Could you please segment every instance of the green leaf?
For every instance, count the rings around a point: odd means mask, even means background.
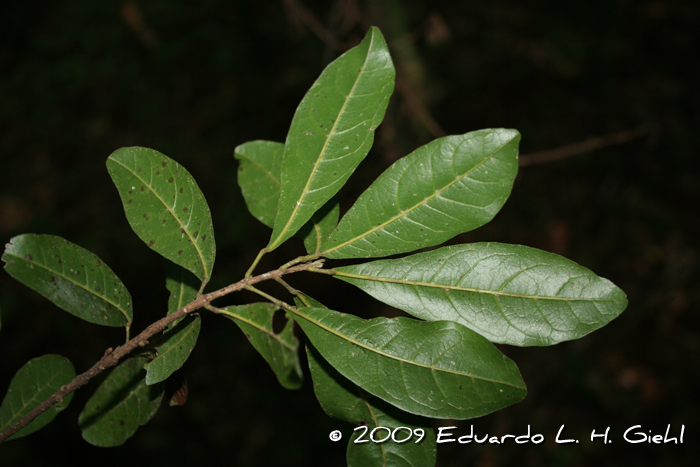
[[[302,381],[302,373],[297,351],[299,343],[293,333],[293,321],[288,319],[283,329],[279,334],[274,333],[272,325],[274,314],[280,308],[270,303],[254,303],[250,304],[229,307],[221,309],[220,312],[232,320],[243,332],[253,346],[266,360],[274,372],[282,386],[288,389],[297,389],[301,387]]]
[[[128,221],[138,236],[152,249],[168,259],[192,272],[202,281],[209,280],[215,257],[215,246],[211,214],[202,192],[189,172],[175,161],[155,150],[137,147],[121,148],[111,154],[107,161],[107,168],[120,194]]]
[[[80,415],[79,422],[82,432],[83,438],[91,444],[102,447],[111,447],[121,445],[137,431],[138,427],[147,423],[157,411],[163,396],[163,384],[147,386],[145,381],[146,371],[142,368],[148,359],[144,357],[136,357],[126,360],[117,366],[102,383],[87,403]]]
[[[624,292],[606,279],[597,276],[589,270],[563,257],[524,246],[490,243],[451,246],[394,260],[384,260],[338,268],[336,277],[357,286],[377,299],[425,320],[449,320],[463,324],[494,342],[523,346],[532,345],[548,345],[581,337],[603,326],[616,317],[625,309],[627,302]]]
[[[238,182],[247,206],[252,215],[269,227],[273,227],[277,211],[277,206],[281,184],[280,179],[284,149],[284,144],[270,141],[256,140],[239,145],[235,148],[234,157],[239,160],[238,177]]]
[[[197,315],[189,315],[184,318],[174,327],[163,333],[163,343],[158,347],[157,356],[151,361],[147,363],[143,368],[147,370],[146,381],[146,385],[152,385],[165,380],[173,373],[183,366],[196,344],[201,326],[201,318]]]
[[[329,258],[376,257],[407,252],[442,243],[458,234],[472,230],[490,221],[502,207],[510,193],[518,167],[517,150],[520,135],[516,130],[491,129],[472,132],[463,135],[440,138],[420,148],[393,164],[362,194],[340,222],[336,230],[322,246],[323,255]]]
[[[382,400],[368,394],[344,377],[325,361],[313,346],[308,346],[307,353],[315,394],[325,412],[332,417],[358,426],[363,425],[368,428],[363,440],[369,439],[370,433],[377,427],[386,427],[393,431],[399,427],[406,427],[395,431],[396,439],[402,440],[410,434],[409,430],[422,430],[423,437],[418,444],[418,433],[403,443],[388,441],[383,443],[363,442],[356,445],[355,441],[364,429],[354,432],[348,443],[347,455],[348,467],[396,466],[397,465],[421,467],[436,465],[436,442],[434,432],[428,420],[402,411]],[[387,437],[387,430],[378,429],[375,440]]]
[[[166,275],[166,289],[170,292],[167,315],[170,315],[196,299],[200,285],[197,278],[185,269],[167,260],[164,260]],[[180,320],[171,323],[170,328],[174,327]]]
[[[13,425],[33,409],[50,397],[63,386],[71,382],[76,376],[73,366],[69,360],[59,355],[50,354],[32,359],[19,370],[11,381],[6,395],[0,407],[0,433]],[[73,397],[73,392],[64,397],[63,401],[54,405],[8,439],[16,439],[31,434],[46,425],[55,418],[57,414],[66,408]]]
[[[125,286],[112,270],[95,255],[81,247],[59,237],[48,235],[24,234],[11,239],[2,258],[6,263],[5,269],[11,276],[42,295],[64,310],[91,323],[109,326],[129,326],[133,318],[131,297]]]
[[[462,325],[448,321],[422,322],[407,318],[376,318],[366,321],[352,315],[348,315],[321,308],[297,308],[295,318],[309,339],[323,357],[345,377],[366,391],[407,412],[428,417],[462,419],[477,417],[506,407],[523,399],[526,393],[525,386],[515,364],[501,353],[487,340]]]
[[[281,191],[272,236],[267,249],[273,250],[297,231],[342,187],[360,162],[367,154],[372,144],[375,130],[383,118],[394,84],[395,71],[384,38],[376,27],[371,27],[361,44],[345,53],[328,66],[310,89],[295,112],[285,144],[281,180]]]
[[[339,204],[337,199],[334,195],[321,209],[315,213],[307,224],[296,234],[302,238],[306,249],[309,254],[316,254],[320,252],[321,246],[338,224],[339,214]]]

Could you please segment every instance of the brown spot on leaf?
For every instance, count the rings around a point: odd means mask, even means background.
[[[199,232],[197,231],[195,231],[193,235],[193,238],[196,239],[197,239]]]
[[[183,250],[178,250],[178,255],[181,255],[183,252]]]
[[[137,172],[141,172],[142,168],[140,167],[138,167],[137,170]]]
[[[179,190],[180,193],[183,193],[183,188],[182,186]]]
[[[143,192],[145,189],[146,188],[142,185],[140,188],[140,192],[141,190]]]
[[[99,261],[97,261],[97,267],[100,267],[101,266],[101,262]]]
[[[184,212],[187,212],[188,210],[187,206],[186,208],[185,206],[183,209]]]
[[[25,257],[26,260],[31,261],[33,260],[33,256],[30,254],[26,254]]]
[[[154,240],[151,240],[148,244],[149,247],[153,246],[155,242]]]
[[[172,177],[168,179],[168,182],[171,183],[174,181],[174,178]]]
[[[162,164],[163,167],[166,167],[167,165],[167,161],[163,161]]]
[[[133,200],[131,199],[129,199],[127,203],[127,204],[131,204]]]

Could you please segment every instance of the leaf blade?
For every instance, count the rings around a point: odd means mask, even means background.
[[[394,84],[394,68],[383,37],[377,28],[371,27],[361,44],[342,55],[326,68],[303,99],[296,111],[286,140],[281,177],[281,189],[272,236],[267,248],[272,251],[302,227],[320,207],[338,191],[368,152],[373,141],[374,131],[383,118]]]
[[[122,282],[111,269],[95,255],[83,248],[57,236],[48,235],[24,234],[12,238],[6,248],[2,258],[5,263],[5,269],[11,276],[39,293],[64,310],[91,323],[116,327],[129,326],[133,318],[133,312],[130,294]]]
[[[510,193],[517,170],[517,147],[520,137],[516,130],[490,129],[436,139],[396,162],[388,169],[362,194],[340,222],[337,228],[321,248],[323,256],[334,259],[375,257],[407,252],[441,243],[457,235],[474,229],[490,221],[502,207]]]
[[[419,318],[431,321],[448,320],[463,324],[494,342],[515,345],[550,345],[567,340],[579,338],[608,323],[623,311],[627,303],[624,292],[605,279],[599,277],[589,270],[563,257],[524,246],[489,243],[450,246],[394,260],[382,260],[351,266],[336,268],[338,278],[357,286],[377,299]]]
[[[146,371],[142,368],[148,359],[144,357],[134,357],[123,362],[113,369],[88,401],[80,415],[79,420],[83,438],[92,445],[103,447],[111,447],[121,445],[137,431],[138,427],[147,423],[157,411],[163,398],[163,384],[149,386],[145,384]]]
[[[281,183],[280,178],[282,167],[282,159],[285,145],[281,143],[261,140],[255,140],[240,145],[235,148],[234,156],[239,162],[239,168],[237,174],[237,180],[247,206],[252,215],[269,227],[273,227],[277,211],[277,207]]]
[[[210,279],[216,252],[211,214],[203,194],[191,174],[177,162],[155,150],[137,147],[119,149],[111,154],[107,161],[107,168],[121,197],[127,219],[135,233],[152,249],[171,261],[189,270],[203,281]]]
[[[163,342],[158,348],[156,358],[145,364],[144,368],[147,372],[145,381],[148,386],[156,384],[165,380],[176,371],[181,368],[189,357],[196,343],[201,327],[201,318],[197,315],[188,315],[163,334]]]
[[[0,407],[0,432],[10,427],[33,409],[51,396],[63,386],[73,380],[76,376],[74,368],[69,360],[59,355],[50,354],[32,359],[26,363],[15,375],[10,383],[7,393]],[[57,414],[66,408],[73,397],[73,392],[64,397],[62,402],[56,404],[40,415],[26,426],[8,439],[15,439],[26,436],[38,430],[53,420]]]
[[[255,349],[260,353],[270,366],[282,386],[288,389],[297,389],[301,387],[303,377],[297,351],[299,343],[293,332],[293,320],[288,320],[280,334],[273,333],[272,323],[274,314],[280,308],[270,303],[253,303],[244,305],[232,306],[221,309],[218,311],[231,320],[241,329]]]
[[[364,423],[368,428],[368,432],[377,427],[386,427],[392,430],[399,427],[407,427],[411,429],[422,428],[426,437],[418,444],[411,440],[404,444],[398,444],[393,442],[356,444],[357,432],[348,440],[347,457],[349,467],[401,465],[420,467],[435,465],[436,459],[436,442],[434,432],[428,420],[399,410],[386,402],[365,392],[344,377],[327,362],[313,346],[308,345],[307,353],[315,394],[323,410],[331,417],[358,426]]]
[[[428,417],[463,419],[484,415],[517,402],[525,396],[525,387],[516,365],[485,339],[462,325],[448,321],[432,322],[421,322],[401,317],[393,319],[377,318],[368,321],[322,308],[298,308],[295,317],[309,339],[325,359],[345,377],[366,391],[407,412]]]

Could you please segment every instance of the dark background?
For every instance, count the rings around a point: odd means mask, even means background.
[[[583,2],[535,1],[331,1],[118,0],[14,2],[0,14],[0,239],[31,232],[57,234],[96,253],[122,278],[135,300],[135,332],[164,315],[167,298],[161,261],[130,230],[104,164],[111,151],[134,144],[157,149],[180,162],[196,177],[213,213],[218,251],[212,289],[240,279],[270,232],[247,213],[236,183],[235,145],[257,138],[283,141],[296,105],[327,63],[361,39],[369,24],[382,28],[397,67],[398,85],[372,152],[340,194],[343,210],[389,163],[436,137],[492,127],[517,128],[522,134],[522,155],[612,134],[624,142],[553,161],[521,167],[511,198],[491,224],[457,238],[455,242],[494,241],[523,244],[562,254],[612,280],[630,296],[628,310],[606,327],[579,340],[544,348],[502,348],[520,367],[530,393],[522,403],[477,420],[441,423],[458,426],[457,435],[467,434],[473,422],[479,435],[542,433],[548,440],[542,445],[440,445],[437,453],[439,466],[489,466],[688,465],[699,457],[697,396],[700,340],[698,313],[700,274],[698,255],[700,181],[697,160],[700,4],[694,0],[660,1],[598,0]],[[327,433],[340,428],[348,439],[352,428],[327,417],[316,403],[308,379],[302,391],[286,392],[233,323],[207,313],[197,347],[181,373],[189,381],[190,397],[184,408],[164,407],[121,448],[95,449],[82,440],[76,418],[98,382],[79,391],[68,409],[37,434],[0,446],[0,465],[198,465],[277,466],[344,465],[345,443],[330,443]],[[96,327],[68,315],[3,273],[0,277],[0,394],[25,361],[46,353],[61,353],[83,372],[109,347],[123,342],[123,330]],[[350,287],[325,277],[297,277],[289,280],[333,308],[366,316],[394,313]],[[656,434],[686,426],[684,445],[626,444],[621,432],[637,423]],[[266,257],[259,269],[273,268],[303,251],[297,240]],[[561,424],[581,444],[554,444],[554,437]],[[591,430],[603,431],[610,426],[612,444],[590,443]],[[242,293],[236,303],[255,300]]]

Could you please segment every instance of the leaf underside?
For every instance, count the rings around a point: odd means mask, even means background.
[[[32,359],[21,368],[12,379],[5,397],[0,407],[0,433],[13,425],[34,408],[50,397],[64,385],[73,380],[76,375],[73,366],[69,360],[59,355],[51,354]],[[57,414],[66,408],[73,397],[73,392],[64,397],[62,402],[55,404],[11,437],[8,439],[17,439],[33,433],[46,425],[55,418]]]
[[[525,386],[515,364],[501,353],[487,340],[462,325],[447,321],[423,322],[401,317],[393,319],[377,318],[366,321],[352,315],[346,315],[323,308],[297,308],[295,318],[309,339],[322,356],[345,377],[364,390],[407,412],[428,417],[463,419],[481,416],[520,401],[526,394]]]
[[[187,269],[203,281],[210,279],[216,251],[210,210],[200,189],[189,172],[174,160],[152,149],[136,147],[118,149],[107,159],[107,168],[119,192],[127,218],[133,230],[149,247],[171,261]]]
[[[368,32],[361,44],[339,57],[326,68],[302,100],[294,115],[285,144],[281,176],[281,189],[273,231],[268,247],[270,252],[293,235],[342,187],[360,162],[364,159],[372,145],[375,130],[382,120],[390,97],[393,91],[395,71],[384,39],[378,29],[373,27]]]
[[[139,426],[146,424],[156,412],[160,405],[163,395],[163,384],[157,384],[149,386],[145,383],[146,372],[143,367],[149,360],[144,357],[136,357],[126,360],[113,369],[88,401],[79,418],[79,424],[81,428],[83,437],[88,442],[96,446],[107,447],[119,446],[136,433]]]
[[[246,337],[256,350],[260,353],[270,366],[282,386],[288,389],[299,389],[302,384],[302,373],[298,355],[298,349],[299,343],[293,332],[293,320],[288,320],[280,333],[276,334],[272,328],[274,314],[280,308],[270,303],[255,303],[243,305],[226,307],[219,311],[229,318],[242,330]]]
[[[342,219],[338,226],[321,248],[323,256],[334,259],[379,257],[408,252],[442,243],[459,234],[475,229],[490,221],[502,207],[510,193],[518,166],[517,158],[520,136],[517,131],[506,129],[490,129],[436,139],[394,163],[365,191]]]
[[[201,318],[197,315],[189,315],[179,321],[177,325],[164,332],[163,337],[163,343],[158,347],[157,356],[143,367],[147,370],[146,381],[146,385],[152,385],[165,380],[173,373],[182,367],[190,355],[196,343],[201,327]]]
[[[383,260],[339,268],[335,277],[357,286],[375,298],[419,318],[430,321],[449,320],[463,324],[494,342],[521,346],[548,345],[581,337],[601,327],[616,317],[625,309],[627,302],[624,292],[609,281],[570,260],[554,254],[523,246],[492,243],[477,243],[446,247],[393,260]]]
[[[318,352],[313,346],[307,346],[307,353],[315,394],[321,406],[328,415],[336,419],[350,423],[356,426],[363,424],[368,427],[368,433],[377,427],[385,427],[393,430],[398,427],[407,427],[411,429],[422,428],[426,435],[418,445],[414,439],[401,444],[392,442],[354,444],[359,433],[354,433],[348,442],[347,457],[348,467],[365,467],[401,465],[408,466],[423,467],[435,465],[436,459],[436,442],[434,432],[428,419],[403,412],[384,401],[365,392],[335,370]],[[406,437],[408,433],[404,430],[397,436]],[[386,435],[385,431],[379,434],[382,439]]]
[[[115,273],[95,255],[79,246],[59,237],[50,235],[24,234],[11,239],[2,258],[6,263],[5,269],[10,275],[27,286],[38,292],[59,307],[80,318],[92,323],[109,326],[126,326],[131,323],[133,314],[130,294]]]

